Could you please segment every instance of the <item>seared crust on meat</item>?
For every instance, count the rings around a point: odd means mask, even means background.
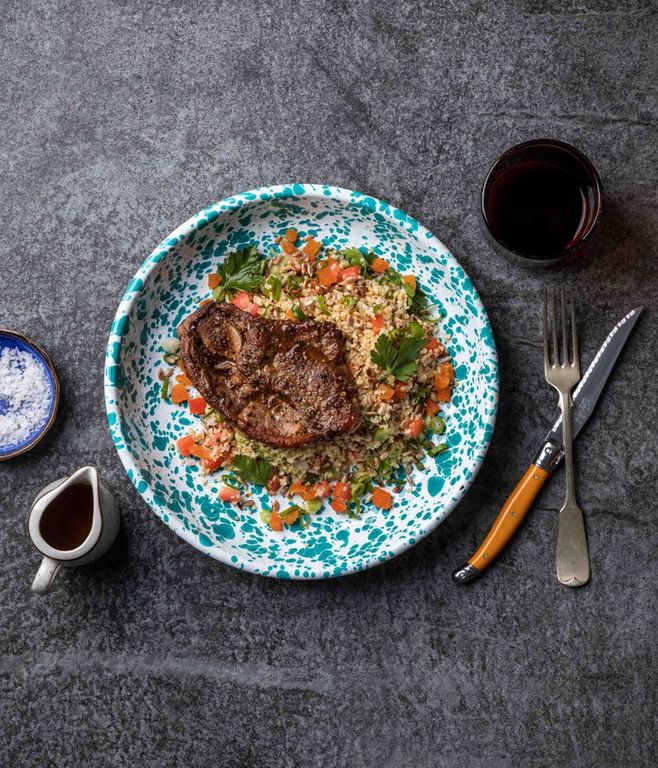
[[[295,447],[353,432],[362,424],[362,418],[352,377],[346,365],[343,335],[333,323],[312,320],[294,322],[255,317],[229,303],[211,303],[200,308],[182,322],[178,330],[181,358],[187,375],[206,401],[230,423],[250,438],[277,447]]]

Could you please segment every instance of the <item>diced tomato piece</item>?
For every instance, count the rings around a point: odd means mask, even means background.
[[[417,283],[415,275],[403,275],[402,278],[403,283],[411,287],[413,294],[417,288]]]
[[[302,250],[305,255],[310,259],[314,259],[319,252],[323,244],[314,239],[310,239],[306,244]]]
[[[187,435],[180,438],[175,442],[180,453],[184,456],[190,456],[190,449],[194,444],[194,439],[191,435]]]
[[[387,261],[383,259],[378,257],[373,260],[370,266],[373,271],[377,273],[384,273],[388,269],[390,265]]]
[[[293,253],[297,250],[297,246],[294,243],[287,239],[283,239],[281,242],[281,248],[284,253],[289,255]]]
[[[207,280],[208,287],[212,290],[220,285],[222,279],[220,274],[213,272],[208,275]]]
[[[351,266],[341,270],[340,277],[341,280],[349,279],[358,277],[361,273],[360,266]]]
[[[186,387],[178,382],[172,389],[170,394],[171,400],[174,404],[179,404],[187,400],[188,400],[188,391]]]
[[[383,315],[378,313],[372,318],[371,323],[372,330],[378,334],[384,327],[385,323]]]
[[[449,402],[451,398],[451,390],[449,386],[445,388],[435,390],[434,396],[438,403]]]
[[[389,385],[385,384],[380,384],[377,389],[376,393],[380,400],[384,402],[388,402],[392,400],[395,394],[395,389]]]
[[[333,495],[335,499],[351,500],[352,496],[352,489],[350,484],[345,482],[337,482],[333,490]]]
[[[240,309],[246,310],[248,306],[252,303],[252,298],[250,294],[243,291],[236,294],[231,303]]]
[[[275,474],[270,480],[267,485],[268,492],[272,494],[278,492],[281,486],[280,480]]]
[[[335,499],[331,501],[330,505],[337,513],[342,514],[347,512],[347,505],[344,500],[339,498],[335,498]]]
[[[446,361],[441,365],[434,378],[434,389],[439,390],[444,389],[450,386],[450,384],[454,379],[454,371],[450,361]]]
[[[436,401],[430,398],[425,401],[425,411],[427,416],[431,418],[439,411],[439,407]]]
[[[203,460],[207,461],[211,459],[211,454],[209,450],[204,446],[194,444],[190,448],[190,455],[194,456]]]
[[[292,243],[296,243],[298,236],[298,231],[294,228],[288,228],[284,234],[283,239],[284,239]]]
[[[207,404],[204,398],[200,397],[188,399],[188,405],[191,413],[195,415],[199,415],[204,413],[206,409]]]
[[[444,348],[443,344],[439,340],[434,337],[429,339],[426,345],[425,345],[427,349],[431,350],[435,350]]]
[[[252,302],[244,309],[253,316],[259,316],[260,314],[260,306]]]
[[[317,498],[325,498],[329,496],[331,491],[330,484],[326,481],[321,481],[315,484],[316,494]]]
[[[415,439],[419,437],[423,430],[424,424],[424,420],[420,417],[416,417],[408,422],[407,427],[407,431],[410,436]]]
[[[213,472],[223,466],[224,460],[223,456],[218,458],[207,460],[202,462],[204,468],[209,472]]]
[[[393,505],[393,500],[391,494],[387,491],[379,487],[375,487],[372,496],[372,501],[375,506],[381,509],[390,509]]]
[[[230,486],[225,486],[221,488],[219,494],[219,498],[223,501],[234,503],[239,501],[241,497],[240,491],[238,489],[229,487]]]
[[[271,513],[270,521],[269,525],[272,531],[283,531],[283,521],[280,515],[276,509],[273,509]]]

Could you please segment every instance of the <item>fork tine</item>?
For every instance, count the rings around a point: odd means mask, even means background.
[[[553,286],[552,291],[552,340],[553,362],[554,365],[559,365],[559,352],[557,326],[557,295],[555,286]]]
[[[561,309],[561,321],[562,343],[562,355],[561,364],[566,366],[570,364],[569,351],[569,347],[567,331],[567,317],[566,292],[563,284],[560,291]]]
[[[572,339],[572,352],[573,354],[572,365],[579,365],[579,352],[578,337],[576,325],[576,313],[574,296],[573,287],[571,287],[569,292],[571,307],[571,317]]]

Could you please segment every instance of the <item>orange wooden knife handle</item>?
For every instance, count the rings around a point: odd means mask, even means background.
[[[453,580],[460,584],[468,581],[486,568],[507,544],[514,534],[529,510],[534,500],[543,486],[550,473],[535,464],[531,464],[504,504],[489,532],[480,547],[464,566],[453,573]]]

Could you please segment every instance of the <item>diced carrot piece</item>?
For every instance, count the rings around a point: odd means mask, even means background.
[[[218,469],[223,466],[224,461],[224,457],[219,457],[214,459],[206,460],[202,462],[204,467],[208,472],[212,472]]]
[[[347,512],[347,505],[344,499],[336,498],[331,501],[330,505],[337,513],[342,514]]]
[[[450,387],[445,387],[447,388],[443,388],[435,390],[434,396],[438,403],[449,402],[451,398],[451,392]]]
[[[433,399],[429,398],[425,401],[425,409],[426,415],[430,418],[434,416],[439,410],[438,404]]]
[[[299,509],[294,509],[286,515],[282,519],[286,525],[291,525],[295,523],[299,517],[300,512]]]
[[[219,493],[219,498],[223,501],[234,503],[239,501],[241,496],[239,489],[228,487],[230,486],[223,486]]]
[[[333,490],[333,495],[335,499],[351,500],[352,496],[352,489],[350,484],[345,482],[337,482]]]
[[[374,259],[370,266],[373,271],[379,273],[383,273],[388,269],[390,265],[387,261],[379,257]]]
[[[191,435],[187,435],[180,438],[176,441],[176,445],[180,453],[184,456],[189,456],[191,447],[194,445],[194,439]]]
[[[385,384],[380,384],[378,387],[376,392],[379,399],[385,402],[388,402],[392,400],[395,394],[395,389],[389,385]]]
[[[179,404],[187,400],[188,400],[188,392],[187,388],[183,385],[178,383],[172,389],[170,394],[171,400],[175,404]]]
[[[371,321],[371,326],[373,331],[377,333],[381,331],[384,327],[385,323],[384,318],[382,314],[376,314]]]
[[[190,449],[190,455],[194,456],[201,459],[208,461],[212,458],[210,451],[204,446],[194,444]]]
[[[289,494],[299,494],[306,502],[317,498],[317,492],[315,486],[311,485],[307,485],[297,482],[293,482],[289,489]]]
[[[250,294],[243,291],[236,294],[231,303],[240,309],[246,310],[248,306],[252,303],[252,298]]]
[[[186,374],[180,374],[175,377],[177,382],[185,386],[191,386],[192,384],[191,380],[189,378]]]
[[[434,386],[437,390],[449,387],[450,383],[454,380],[454,371],[450,361],[447,361],[441,365],[434,378]]]
[[[280,515],[276,509],[272,509],[269,526],[274,531],[283,531],[283,521]]]
[[[343,280],[358,277],[361,273],[360,266],[352,266],[341,270],[340,279]]]
[[[325,498],[329,496],[331,491],[330,484],[326,481],[321,481],[316,483],[315,487],[316,491],[316,496],[319,498]]]
[[[209,298],[205,298],[207,299],[204,299],[199,302],[199,306],[205,306],[212,303],[213,300]]]
[[[207,280],[208,287],[211,289],[218,287],[221,283],[222,278],[220,274],[215,272],[209,274]]]
[[[415,439],[419,437],[423,430],[424,424],[424,420],[420,417],[416,417],[408,422],[407,427],[407,431],[410,436]]]
[[[285,314],[288,320],[295,322],[297,322],[297,318],[293,312],[289,309],[285,310]]]
[[[394,402],[399,402],[403,401],[406,397],[408,392],[408,385],[403,382],[396,381],[395,385],[393,398],[392,398]]]
[[[204,413],[206,409],[207,403],[203,397],[194,398],[188,399],[188,405],[191,413],[195,415],[199,415]]]
[[[294,253],[297,249],[297,247],[294,243],[287,239],[283,239],[280,244],[281,248],[284,253],[289,255]]]
[[[412,292],[415,293],[417,287],[417,283],[415,275],[403,275],[402,278],[403,283],[410,286],[412,288]]]
[[[393,505],[393,500],[391,494],[387,491],[379,487],[375,487],[372,496],[372,501],[375,506],[381,509],[390,509]]]
[[[322,246],[322,244],[314,239],[310,239],[305,245],[303,249],[303,253],[307,255],[311,259],[315,258]]]
[[[298,236],[298,231],[294,228],[288,228],[282,238],[294,244],[297,240]]]
[[[339,278],[335,271],[329,267],[324,267],[317,271],[317,277],[319,282],[321,286],[325,287],[329,287],[337,282]]]

